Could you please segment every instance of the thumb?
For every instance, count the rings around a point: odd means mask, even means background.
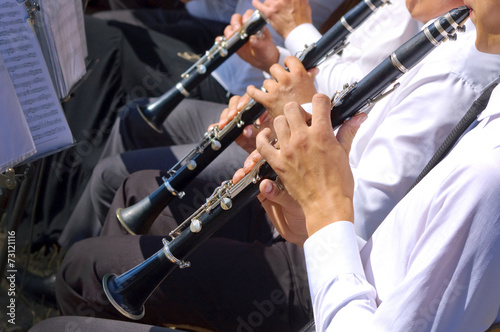
[[[343,123],[339,129],[337,135],[337,139],[344,149],[348,155],[349,154],[353,140],[359,128],[363,122],[367,119],[367,115],[364,113],[359,113]]]
[[[260,192],[259,199],[261,203],[267,200],[280,205],[286,205],[286,203],[293,199],[288,193],[285,189],[280,189],[276,182],[268,179],[263,179],[259,186]]]
[[[319,69],[318,67],[314,67],[308,70],[308,76],[314,79],[318,74],[320,70]]]

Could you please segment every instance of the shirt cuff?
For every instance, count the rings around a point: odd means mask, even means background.
[[[299,52],[304,50],[306,45],[310,45],[318,40],[322,37],[321,33],[310,23],[305,23],[298,26],[290,32],[285,41],[285,47],[294,55]]]
[[[348,221],[338,221],[324,227],[308,238],[304,244],[304,250],[311,294],[314,296],[323,285],[340,275],[349,274],[365,275],[359,254],[358,239],[355,233],[353,223]]]

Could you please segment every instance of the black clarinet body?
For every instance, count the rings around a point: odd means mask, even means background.
[[[240,136],[245,126],[256,121],[265,110],[264,106],[251,99],[234,119],[222,129],[215,127],[205,134],[203,138],[194,149],[168,172],[168,178],[164,178],[164,183],[153,193],[141,201],[130,207],[117,210],[117,218],[126,230],[131,234],[142,234],[146,232],[161,212],[170,202],[175,197],[183,197],[182,189],[189,183],[232,143]],[[327,58],[343,49],[346,37],[374,13],[376,9],[385,4],[388,0],[363,0],[348,12],[320,38],[317,42],[310,45],[298,56],[306,69],[315,67]]]
[[[164,240],[164,247],[153,256],[153,260],[147,260],[135,268],[119,276],[108,274],[103,278],[103,286],[108,296],[117,309],[128,317],[133,318],[129,311],[132,304],[134,312],[144,313],[143,303],[175,267],[187,268],[190,264],[184,260],[190,253],[227,222],[249,202],[258,195],[260,182],[264,179],[276,180],[277,176],[265,159],[261,159],[253,169],[239,182],[233,185],[232,181],[225,181],[198,211],[170,233],[171,241]],[[460,27],[469,16],[469,9],[464,6],[451,11],[440,18],[399,48],[357,84],[353,84],[337,94],[332,102],[332,127],[338,127],[346,119],[376,102],[382,96],[381,92],[387,89],[394,81],[411,68]],[[141,293],[136,300],[137,293]]]
[[[213,71],[247,42],[250,36],[259,32],[267,23],[267,19],[260,11],[256,10],[248,20],[243,25],[240,30],[227,39],[220,37],[210,49],[191,67],[186,72],[181,75],[182,80],[161,96],[153,103],[144,107],[140,106],[138,110],[142,118],[156,131],[161,132],[163,123],[170,113],[184,98],[189,96],[190,92],[203,80],[210,75]]]

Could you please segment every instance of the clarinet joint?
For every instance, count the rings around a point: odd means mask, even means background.
[[[225,210],[229,210],[232,206],[231,195],[230,190],[233,185],[232,181],[228,180],[223,182],[220,186],[216,188],[214,192],[206,201],[201,207],[182,223],[168,234],[173,239],[174,239],[181,234],[183,230],[189,226],[191,231],[195,234],[201,230],[202,226],[199,220],[202,215],[209,213],[218,206],[220,206]]]
[[[191,265],[192,264],[188,261],[180,260],[173,255],[170,250],[169,245],[170,242],[168,240],[164,239],[162,239],[162,242],[164,246],[163,249],[163,251],[166,257],[173,263],[177,264],[181,269],[190,267]]]

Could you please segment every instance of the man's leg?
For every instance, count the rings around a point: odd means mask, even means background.
[[[239,158],[230,159],[223,155],[210,164],[208,168],[184,188],[185,195],[182,199],[174,197],[157,217],[149,230],[148,234],[166,236],[178,225],[186,220],[204,204],[208,198],[220,184],[224,180],[230,179],[235,170],[242,164],[244,155]],[[145,170],[134,173],[127,177],[118,190],[111,205],[101,235],[106,236],[124,235],[129,234],[121,225],[116,214],[117,208],[124,208],[132,206],[155,191],[163,182],[162,178],[167,173],[157,170]],[[258,241],[264,243],[271,243],[273,239],[273,227],[267,220],[263,209],[259,201],[256,199],[242,209],[236,222],[228,222],[212,236],[228,238],[245,242]],[[143,225],[140,221],[145,219],[135,216],[126,218],[131,224]],[[231,153],[235,157],[238,153]]]
[[[114,124],[102,154],[101,159],[128,151],[149,148],[198,143],[208,129],[208,126],[219,121],[220,115],[227,105],[216,103],[189,99],[185,99],[171,112],[163,124],[162,133],[155,132],[149,125],[138,116],[137,120],[131,121],[119,118]],[[122,109],[121,118],[132,117],[134,107],[130,104]],[[135,101],[141,105],[146,105],[156,99],[142,99]]]
[[[76,241],[81,239],[99,234],[115,194],[123,180],[130,174],[145,169],[154,169],[163,171],[162,176],[180,159],[193,149],[195,145],[182,143],[196,142],[201,138],[208,125],[218,120],[221,105],[212,103],[190,100],[186,100],[171,116],[164,126],[165,137],[164,144],[180,144],[168,147],[138,150],[111,156],[100,161],[94,170],[91,179],[80,200],[74,210],[59,240],[59,244],[66,248]],[[172,202],[177,222],[181,222],[197,209],[222,181],[230,179],[234,173],[243,163],[248,154],[235,144],[233,144],[210,164],[186,189],[186,196],[183,200],[176,199]],[[153,183],[140,182],[133,186],[128,186],[138,193],[127,193],[132,196],[127,200],[121,199],[123,192],[111,209],[110,216],[116,221],[115,214],[116,208],[130,206],[136,197],[145,197],[154,191],[160,184],[153,178]],[[116,126],[110,137],[120,137]],[[113,147],[115,152],[120,152],[120,148]],[[112,147],[112,141],[108,141],[108,147]]]
[[[96,12],[93,16],[103,20],[114,21],[125,23],[146,29],[151,29],[165,35],[184,42],[192,48],[194,53],[202,54],[214,44],[216,37],[222,35],[225,27],[230,23],[211,20],[200,19],[192,16],[184,9],[167,10],[161,9],[152,9],[142,8],[140,9],[128,9],[105,11]]]
[[[309,321],[312,314],[304,259],[301,249],[286,242],[278,242],[269,247],[257,242],[249,244],[223,238],[210,238],[188,257],[192,267],[184,269],[174,269],[153,293],[145,304],[145,317],[140,321],[155,325],[172,324],[200,326],[218,331],[296,331]],[[120,274],[140,263],[162,248],[161,237],[149,236],[96,237],[79,242],[68,252],[57,276],[57,292],[58,302],[63,314],[125,319],[109,302],[104,294],[101,282],[104,275],[108,273]],[[138,293],[144,290],[139,280]]]
[[[29,329],[29,332],[65,331],[92,332],[101,331],[114,332],[182,332],[182,330],[176,330],[131,322],[127,322],[94,318],[74,316],[60,316],[43,320]]]

